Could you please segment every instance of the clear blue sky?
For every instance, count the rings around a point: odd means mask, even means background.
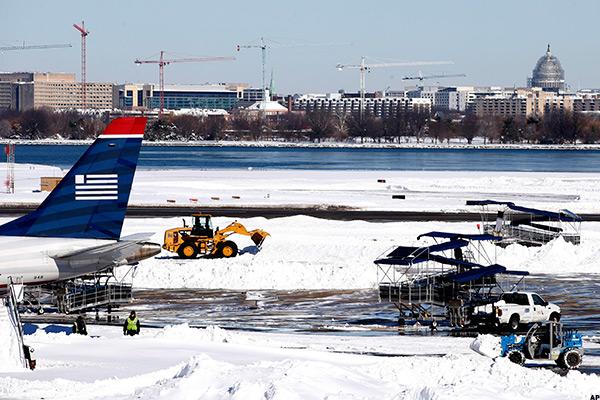
[[[88,80],[121,82],[158,82],[157,66],[134,66],[134,58],[154,58],[162,48],[177,57],[212,55],[237,56],[234,62],[178,64],[166,67],[166,83],[245,82],[260,84],[260,56],[258,50],[235,51],[235,44],[256,42],[262,35],[283,44],[346,43],[338,46],[307,46],[274,48],[268,53],[269,70],[274,69],[276,86],[279,93],[336,91],[341,88],[357,90],[359,72],[352,70],[336,71],[336,63],[357,63],[362,54],[378,61],[453,60],[455,65],[420,68],[425,73],[466,73],[468,77],[442,81],[447,84],[514,85],[523,86],[535,63],[549,43],[565,69],[567,82],[574,88],[600,87],[600,37],[598,26],[600,3],[594,0],[584,1],[514,0],[494,1],[464,0],[414,1],[314,0],[294,1],[140,1],[66,1],[3,1],[0,22],[0,44],[70,42],[74,46],[69,49],[6,52],[0,55],[0,71],[27,70],[80,72],[80,38],[71,24],[83,20],[90,31],[88,42]],[[367,90],[403,87],[402,75],[417,73],[419,68],[382,68],[374,70],[367,77]]]

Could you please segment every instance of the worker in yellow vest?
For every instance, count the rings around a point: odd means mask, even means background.
[[[133,336],[139,334],[140,330],[140,324],[139,320],[136,315],[135,311],[131,311],[130,315],[129,316],[125,321],[123,325],[123,334]]]

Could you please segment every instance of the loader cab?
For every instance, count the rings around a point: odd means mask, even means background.
[[[193,218],[193,224],[191,228],[191,236],[200,236],[212,238],[214,233],[213,232],[211,217],[210,215],[197,214],[192,216]]]

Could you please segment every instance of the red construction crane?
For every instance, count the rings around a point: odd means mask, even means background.
[[[82,103],[82,107],[85,111],[86,107],[86,38],[89,33],[85,28],[83,20],[80,25],[74,24],[73,23],[73,27],[79,31],[81,35],[81,83]]]
[[[193,57],[189,58],[167,59],[164,58],[164,54],[165,52],[161,50],[160,53],[160,58],[157,60],[144,60],[136,59],[134,63],[139,65],[144,64],[158,64],[159,68],[159,77],[160,99],[160,105],[159,116],[163,115],[164,107],[164,66],[172,63],[195,62],[220,61],[224,61],[235,60],[235,57],[227,57],[223,56],[211,57]]]

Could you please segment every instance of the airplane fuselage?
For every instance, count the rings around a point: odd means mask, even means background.
[[[115,240],[84,239],[47,238],[31,237],[6,236],[0,238],[0,246],[3,250],[0,257],[0,288],[8,283],[8,278],[12,277],[13,281],[26,284],[40,284],[52,281],[63,280],[97,271],[103,267],[101,259],[96,263],[84,263],[77,265],[70,263],[63,263],[58,259],[61,255],[109,244],[114,243]],[[110,264],[104,267],[108,268]]]

